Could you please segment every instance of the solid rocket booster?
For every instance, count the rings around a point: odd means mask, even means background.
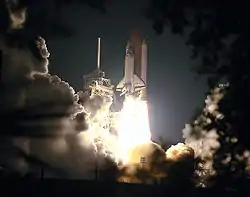
[[[148,56],[147,45],[145,40],[144,39],[142,44],[141,51],[141,78],[145,84],[145,86],[147,85],[147,64],[148,60],[147,58]],[[141,99],[146,100],[147,96],[147,94],[146,87],[145,87],[146,88],[142,90],[140,95]]]
[[[145,84],[146,86],[147,82],[147,45],[144,39],[142,44],[141,51],[142,49],[141,56],[141,78]]]

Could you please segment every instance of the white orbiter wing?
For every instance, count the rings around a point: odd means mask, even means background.
[[[137,92],[146,88],[146,86],[143,80],[140,78],[135,74],[133,76],[133,80],[130,82],[133,84],[131,84],[133,88],[132,92]],[[126,91],[127,86],[126,88],[125,78],[123,78],[119,83],[116,88],[117,91],[126,92],[127,90]]]

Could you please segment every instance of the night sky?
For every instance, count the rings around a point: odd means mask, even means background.
[[[97,46],[97,38],[102,37],[102,69],[112,81],[115,86],[122,79],[123,75],[124,59],[125,47],[131,31],[135,28],[139,29],[141,33],[147,41],[149,54],[148,59],[148,95],[150,111],[151,132],[155,140],[161,136],[166,140],[174,143],[182,138],[182,130],[189,121],[194,112],[195,108],[202,105],[204,101],[205,93],[207,91],[205,79],[195,77],[195,74],[190,71],[190,67],[195,63],[190,58],[191,50],[185,44],[185,36],[173,35],[168,28],[162,36],[157,36],[151,26],[151,22],[144,18],[141,9],[146,6],[146,0],[140,0],[134,1],[130,0],[124,1],[120,0],[116,0],[109,6],[106,14],[101,14],[91,8],[78,5],[65,8],[62,20],[74,28],[75,33],[73,37],[64,39],[60,38],[46,41],[51,54],[49,69],[64,80],[69,82],[73,88],[77,91],[81,90],[83,82],[81,76],[89,73],[96,68]]]

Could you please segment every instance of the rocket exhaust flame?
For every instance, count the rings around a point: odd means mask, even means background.
[[[89,127],[88,132],[90,132],[90,136],[91,140],[95,146],[97,151],[103,154],[112,158],[117,162],[121,162],[123,164],[130,164],[134,159],[129,157],[129,152],[137,146],[147,143],[151,142],[151,135],[150,131],[148,115],[147,102],[131,96],[125,99],[122,110],[120,112],[116,112],[116,114],[113,118],[111,123],[110,118],[111,115],[109,109],[111,103],[106,103],[101,106],[94,116],[90,116],[87,120]],[[116,130],[116,134],[110,133],[110,127]]]
[[[148,115],[147,102],[145,101],[140,100],[131,96],[125,99],[121,113],[118,120],[118,129],[117,127],[118,133],[119,155],[120,158],[124,164],[130,163],[130,159],[127,154],[127,151],[139,145],[150,142],[151,140],[151,136]]]

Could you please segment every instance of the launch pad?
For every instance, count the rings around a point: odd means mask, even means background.
[[[99,69],[98,69],[93,72],[87,75],[83,76],[84,82],[84,91],[89,92],[90,95],[95,95],[112,97],[114,93],[113,91],[113,87],[115,87],[111,84],[111,80],[107,78],[105,78],[105,73]]]

